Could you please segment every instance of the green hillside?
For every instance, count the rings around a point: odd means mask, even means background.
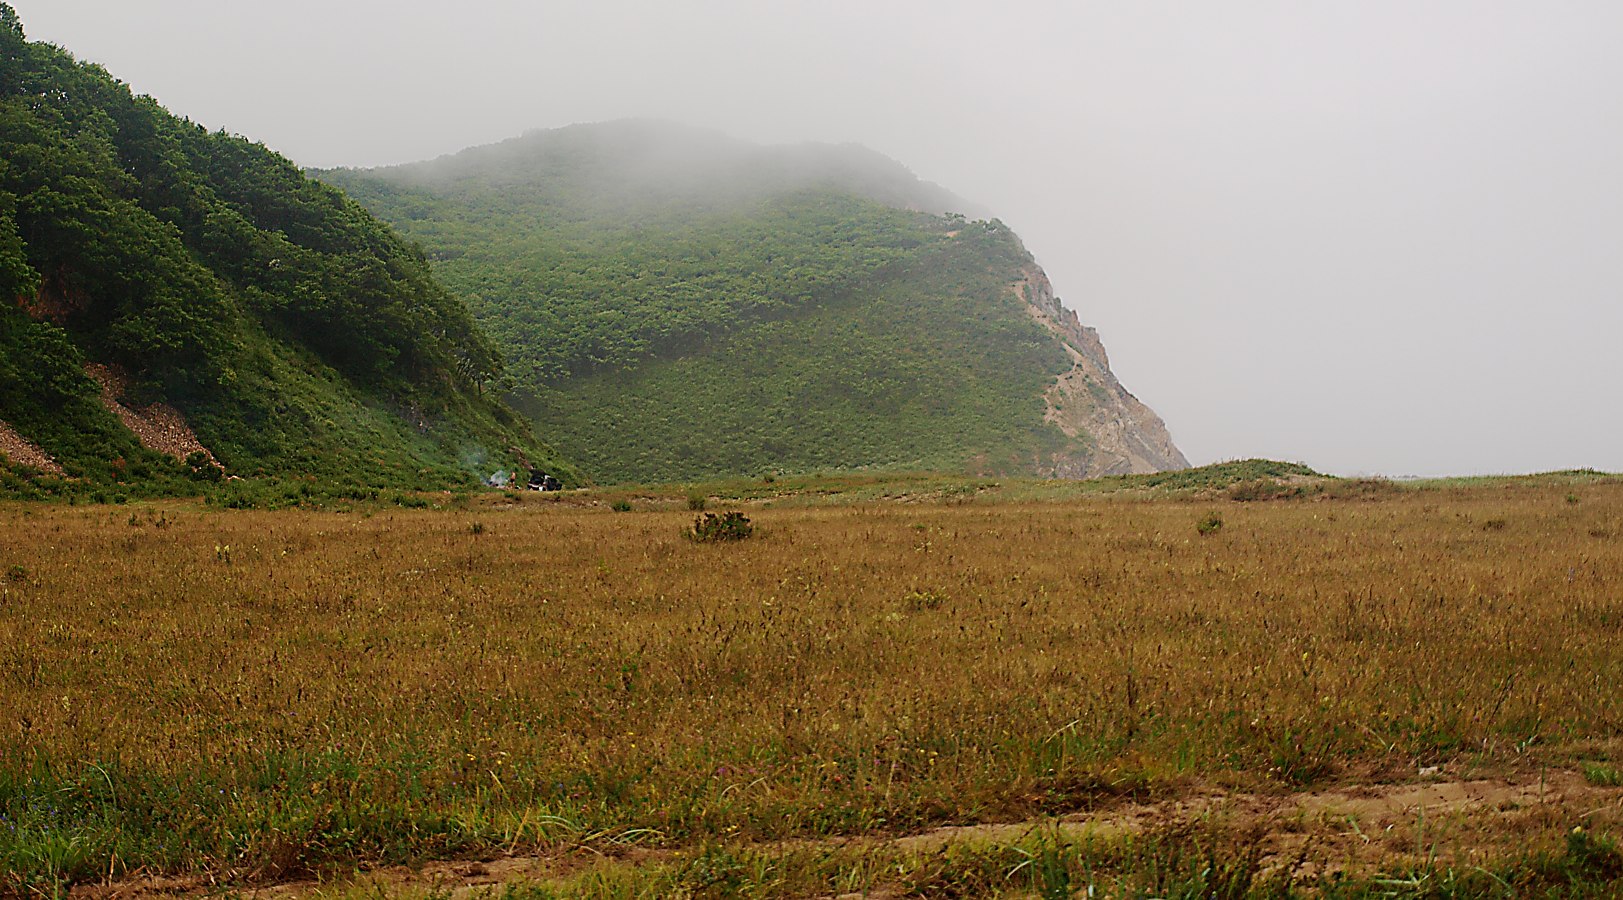
[[[876,153],[847,145],[763,148],[704,132],[656,122],[616,122],[543,132],[425,163],[377,170],[317,172],[426,247],[435,269],[508,358],[514,399],[591,477],[609,482],[862,467],[1004,472],[1033,472],[1042,459],[1087,446],[1043,422],[1043,390],[1070,364],[1058,340],[1034,322],[1010,288],[1033,262],[1014,235],[997,222],[970,222],[950,212],[963,202]]]
[[[144,448],[103,405],[84,365],[105,363],[129,379],[123,402],[138,409],[160,401],[176,408],[229,475],[311,484],[411,488],[451,487],[526,461],[577,478],[489,389],[503,373],[500,357],[459,301],[438,284],[419,251],[337,190],[305,177],[292,163],[261,145],[176,118],[149,97],[138,97],[99,66],[78,62],[60,48],[27,41],[12,9],[0,3],[0,296],[16,301],[0,303],[0,419],[55,460],[67,476],[60,484],[14,465],[0,467],[11,492],[48,491],[54,485],[120,485],[132,491],[173,491],[214,475]]]

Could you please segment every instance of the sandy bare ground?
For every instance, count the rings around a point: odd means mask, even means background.
[[[1305,879],[1334,870],[1368,873],[1423,861],[1431,855],[1444,862],[1477,859],[1487,863],[1496,853],[1515,852],[1528,834],[1550,828],[1623,823],[1623,788],[1592,786],[1577,772],[1553,770],[1505,777],[1463,779],[1434,776],[1404,783],[1350,784],[1319,790],[1280,794],[1203,790],[1155,803],[1127,802],[1083,813],[1032,821],[945,826],[914,834],[785,841],[745,847],[766,854],[839,849],[924,855],[955,845],[1006,844],[1040,833],[1070,839],[1110,839],[1204,823],[1256,838],[1265,871],[1284,868]],[[390,867],[325,881],[307,880],[233,887],[239,896],[284,899],[360,891],[367,895],[424,894],[469,898],[509,883],[545,882],[600,865],[638,866],[679,859],[682,850],[604,845],[578,845],[471,860],[434,861],[417,867]],[[77,887],[70,895],[87,900],[208,895],[226,889],[211,878],[137,878]]]
[[[16,432],[8,423],[0,419],[0,454],[16,464],[58,476],[65,475],[64,471],[56,461],[39,447]]]

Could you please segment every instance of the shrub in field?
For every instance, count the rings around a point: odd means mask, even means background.
[[[749,537],[753,534],[754,526],[742,512],[730,511],[720,514],[706,513],[696,518],[693,527],[687,534],[690,539],[696,542],[715,542],[741,540]]]
[[[1566,855],[1551,867],[1559,870],[1560,881],[1579,884],[1602,884],[1623,879],[1623,855],[1614,841],[1602,836],[1596,836],[1579,826],[1567,835]]]
[[[938,609],[946,603],[947,599],[946,594],[928,590],[912,590],[903,599],[904,604],[913,611],[931,610]]]
[[[630,502],[626,500],[616,500],[611,505],[611,509],[616,512],[629,512],[633,509]]]
[[[1236,483],[1224,492],[1229,499],[1239,502],[1255,502],[1296,498],[1302,495],[1302,488],[1267,479],[1258,479]]]
[[[222,470],[203,451],[194,451],[187,456],[185,462],[189,469],[190,477],[200,481],[217,482],[222,480],[223,474]]]
[[[1623,787],[1623,770],[1616,766],[1595,762],[1584,762],[1581,767],[1585,779],[1592,784],[1604,787]]]
[[[1400,495],[1407,488],[1390,480],[1382,478],[1359,478],[1357,479],[1334,480],[1325,484],[1323,495],[1332,499],[1357,500],[1378,500]]]
[[[704,494],[695,493],[689,495],[687,499],[688,510],[692,511],[701,512],[705,510],[707,506],[707,498]]]
[[[1223,528],[1224,522],[1221,516],[1216,514],[1212,514],[1196,524],[1197,532],[1202,536],[1208,536],[1214,534]]]

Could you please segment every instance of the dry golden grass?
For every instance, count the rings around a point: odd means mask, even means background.
[[[542,502],[429,511],[239,512],[170,505],[140,509],[0,506],[0,857],[15,889],[137,871],[209,871],[247,878],[282,878],[321,866],[530,849],[563,841],[680,846],[898,831],[945,823],[1013,821],[1218,786],[1264,793],[1320,784],[1413,778],[1422,765],[1487,775],[1616,764],[1623,728],[1623,482],[1589,479],[1379,492],[1378,497],[1250,504],[1214,499],[1120,499],[748,509],[758,533],[741,543],[704,545],[682,539],[687,511],[629,512]],[[1576,823],[1547,820],[1517,843],[1552,842]]]

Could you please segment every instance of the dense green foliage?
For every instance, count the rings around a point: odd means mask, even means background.
[[[439,264],[444,276],[484,314],[483,323],[504,346],[515,378],[524,383],[546,382],[606,370],[626,369],[651,357],[681,356],[702,346],[707,338],[749,322],[784,316],[849,293],[935,235],[920,229],[912,216],[847,197],[822,194],[786,197],[748,210],[715,213],[678,226],[580,229],[578,233],[554,235],[516,217],[504,218],[495,233],[421,235],[426,240],[468,242],[467,250]]]
[[[98,388],[84,372],[82,354],[61,328],[32,321],[15,308],[0,306],[0,414],[16,429],[57,452],[69,471],[98,485],[127,481],[141,492],[165,492],[186,485],[184,467],[163,455],[143,448],[132,434],[97,401]],[[0,465],[0,494],[35,496],[48,492]]]
[[[145,480],[111,467],[114,460],[159,463],[98,403],[96,385],[82,373],[85,362],[112,363],[133,377],[130,402],[168,401],[182,411],[230,473],[429,488],[469,482],[476,473],[459,458],[486,455],[559,467],[526,426],[483,394],[501,372],[500,359],[461,303],[436,282],[420,252],[338,191],[306,177],[291,162],[260,145],[175,118],[149,97],[138,97],[98,66],[78,62],[59,48],[27,41],[14,13],[0,5],[0,298],[0,417],[57,459],[72,477],[99,482]]]
[[[631,121],[545,132],[427,163],[381,170],[319,173],[426,246],[440,276],[463,298],[509,360],[516,405],[544,425],[566,455],[601,481],[684,479],[728,474],[868,467],[1025,472],[1075,443],[1043,421],[1043,390],[1069,363],[1057,340],[1032,322],[1008,288],[1032,260],[1005,226],[945,213],[955,200],[881,157],[848,148],[763,149],[669,126]]]
[[[904,267],[794,315],[741,327],[703,351],[651,361],[630,371],[594,373],[539,387],[518,405],[541,421],[567,423],[560,442],[572,458],[607,477],[690,479],[721,473],[878,467],[1007,473],[1030,470],[1044,455],[1063,449],[1065,436],[1042,422],[1042,391],[1066,361],[1061,350],[1006,299],[1007,279],[972,242],[1000,246],[1007,238],[992,230],[973,236],[968,229],[951,243],[915,253]]]

